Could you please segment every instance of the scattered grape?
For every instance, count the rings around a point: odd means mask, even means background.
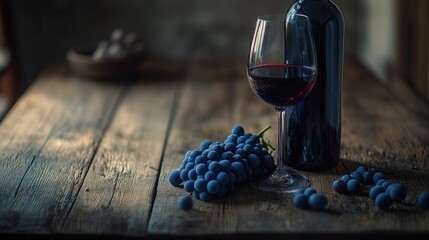
[[[347,188],[348,192],[355,193],[357,193],[360,187],[360,182],[355,179],[352,179],[347,182]]]
[[[373,179],[374,182],[377,182],[382,179],[386,179],[386,175],[385,177],[384,173],[380,172],[378,172],[374,174]]]
[[[309,188],[305,189],[304,194],[305,195],[308,197],[309,197],[313,194],[317,192],[313,189],[314,188],[308,187]]]
[[[178,199],[177,203],[178,203],[179,208],[186,211],[192,209],[193,205],[193,203],[192,199],[188,196],[180,196]]]
[[[373,200],[375,201],[376,197],[381,193],[384,193],[385,191],[383,187],[379,186],[375,185],[377,186],[372,187],[369,193],[369,197]]]
[[[429,192],[423,192],[419,194],[418,200],[418,204],[422,209],[427,210],[429,209]]]
[[[402,202],[405,198],[407,194],[405,187],[401,184],[396,183],[389,186],[386,192],[390,197],[393,200],[397,202]]]
[[[169,180],[170,184],[175,185],[173,186],[177,186],[179,185],[183,182],[181,178],[180,177],[180,173],[182,173],[178,170],[173,170],[169,175]]]
[[[332,186],[332,187],[335,191],[339,193],[343,193],[347,192],[347,183],[340,179],[335,181],[334,182]]]
[[[308,197],[303,194],[296,194],[293,200],[293,204],[297,207],[301,209],[306,209],[308,206]]]
[[[212,180],[208,182],[207,187],[207,191],[211,194],[217,194],[219,191],[221,186],[217,180]]]
[[[315,210],[320,210],[324,208],[327,204],[327,200],[325,196],[321,193],[313,193],[309,198],[308,203],[311,208]]]
[[[386,210],[391,206],[392,202],[392,201],[388,194],[384,193],[381,193],[376,197],[375,202],[376,206],[384,210]]]

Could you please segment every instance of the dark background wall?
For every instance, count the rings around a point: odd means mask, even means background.
[[[54,62],[65,58],[65,54],[68,48],[76,44],[85,43],[94,43],[107,38],[114,28],[121,27],[127,30],[136,31],[150,50],[151,54],[159,57],[178,58],[242,58],[244,62],[256,18],[259,14],[284,13],[293,2],[292,0],[159,0],[128,0],[124,1],[112,0],[45,0],[41,1],[27,0],[12,0],[10,4],[10,8],[19,62],[23,79],[23,88],[27,87],[37,76],[44,69]],[[346,54],[355,56],[362,34],[361,23],[363,16],[361,0],[339,0],[335,1],[342,11],[346,22]]]

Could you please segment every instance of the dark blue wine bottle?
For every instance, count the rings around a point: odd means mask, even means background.
[[[288,109],[287,112],[289,119],[287,125],[289,136],[289,156],[288,161],[284,163],[296,169],[311,171],[320,171],[330,169],[336,166],[340,159],[341,125],[341,99],[343,72],[344,23],[342,14],[336,5],[330,0],[297,0],[289,9],[286,16],[287,17],[293,14],[300,14],[308,16],[312,25],[312,29],[317,53],[318,67],[317,79],[314,87],[312,91],[304,100]]]

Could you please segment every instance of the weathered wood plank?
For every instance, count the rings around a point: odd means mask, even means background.
[[[7,116],[0,128],[0,183],[0,229],[4,232],[22,232],[43,233],[50,232],[65,219],[73,205],[100,141],[110,120],[121,91],[121,87],[110,85],[104,85],[84,79],[73,77],[63,65],[55,68],[49,73],[40,77],[37,82],[17,104]]]
[[[102,141],[73,208],[61,232],[89,234],[93,233],[114,234],[130,236],[141,236],[145,233],[155,187],[169,121],[170,114],[174,106],[173,101],[179,90],[177,82],[171,81],[164,83],[156,82],[142,83],[132,86],[119,106],[113,120]]]
[[[212,69],[207,68],[201,69],[199,66],[190,73],[189,79],[185,85],[171,132],[162,164],[156,196],[148,227],[149,234],[157,233],[180,234],[200,234],[214,232],[216,228],[220,228],[223,224],[224,215],[222,201],[216,201],[208,204],[200,201],[195,201],[194,210],[191,214],[177,210],[177,198],[182,195],[186,194],[183,189],[174,187],[169,184],[167,179],[170,171],[179,167],[187,150],[199,148],[200,142],[205,139],[209,139],[213,141],[223,140],[227,134],[232,124],[231,120],[232,106],[232,98],[229,81],[233,79],[223,78],[216,73],[217,66],[212,66]]]
[[[421,191],[429,189],[428,162],[429,158],[427,140],[429,136],[427,121],[429,117],[428,108],[416,110],[403,105],[396,97],[355,62],[347,62],[344,81],[342,151],[342,161],[337,167],[329,171],[314,173],[306,172],[312,182],[314,188],[326,194],[329,200],[327,210],[322,212],[304,211],[292,206],[292,194],[271,194],[259,192],[246,185],[239,186],[233,194],[223,199],[218,199],[210,203],[204,203],[195,199],[196,209],[187,213],[177,210],[176,201],[178,196],[185,194],[183,190],[172,187],[166,180],[167,175],[173,168],[178,168],[186,150],[197,147],[198,142],[206,138],[223,140],[231,126],[236,123],[240,123],[246,127],[248,131],[255,132],[268,124],[275,126],[267,136],[276,144],[276,117],[274,111],[255,96],[248,85],[244,73],[231,77],[222,86],[212,82],[205,84],[211,92],[205,92],[205,100],[199,97],[201,87],[196,87],[192,81],[186,87],[183,103],[179,105],[178,113],[164,158],[158,190],[148,230],[152,234],[184,234],[188,235],[238,233],[261,233],[265,232],[285,234],[289,236],[298,233],[310,232],[319,233],[372,233],[383,231],[427,232],[429,228],[429,213],[420,210],[414,206],[417,194]],[[404,204],[395,204],[390,211],[379,210],[367,196],[367,189],[356,195],[341,195],[331,191],[330,184],[344,174],[349,173],[359,165],[374,166],[386,172],[391,181],[404,183],[408,188],[409,194]],[[222,112],[227,111],[218,107],[226,104],[232,107],[231,115],[222,119]],[[211,94],[225,88],[223,96]],[[408,98],[411,102],[419,100],[410,95]],[[197,98],[202,106],[193,106]],[[233,81],[237,87],[231,88]],[[199,132],[192,134],[187,131],[195,131]],[[195,111],[189,115],[190,109]]]

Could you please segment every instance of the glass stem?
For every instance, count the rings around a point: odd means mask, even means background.
[[[277,166],[277,170],[286,170],[287,168],[286,164],[285,163],[287,159],[286,158],[290,155],[288,154],[289,148],[288,143],[289,145],[289,143],[287,131],[288,127],[287,126],[287,122],[286,109],[276,109],[277,114],[278,118],[278,145],[277,150],[278,148]]]

